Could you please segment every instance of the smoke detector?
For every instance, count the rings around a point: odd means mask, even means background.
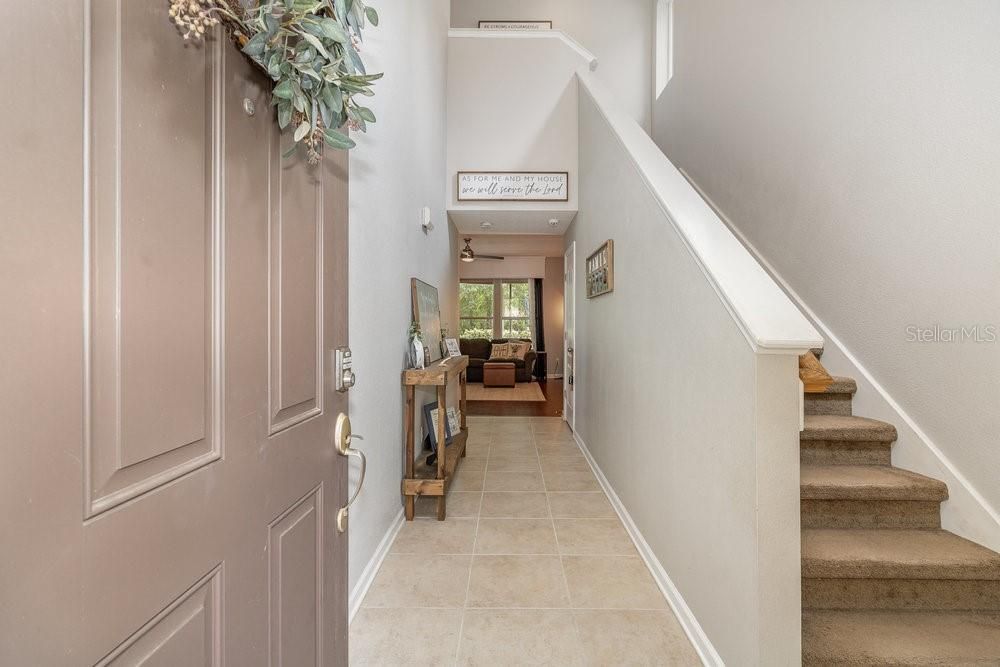
[[[548,225],[553,229],[557,228],[561,222],[557,219],[553,218],[548,220]]]

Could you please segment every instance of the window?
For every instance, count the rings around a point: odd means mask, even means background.
[[[499,282],[502,298],[502,313],[500,338],[518,338],[531,339],[530,312],[530,285],[526,280],[517,282]]]
[[[655,98],[659,98],[662,94],[673,75],[673,0],[657,0],[656,6],[655,51]]]
[[[461,282],[460,287],[460,313],[459,336],[463,338],[493,338],[494,326],[493,318],[494,310],[494,283],[490,282]]]
[[[460,315],[459,336],[465,338],[515,338],[532,339],[531,306],[532,293],[531,282],[527,280],[485,280],[483,281],[461,281],[460,286],[459,303]]]

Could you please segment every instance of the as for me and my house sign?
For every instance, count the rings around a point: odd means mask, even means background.
[[[458,201],[568,201],[568,172],[458,172]]]

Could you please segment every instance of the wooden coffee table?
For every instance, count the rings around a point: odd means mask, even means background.
[[[515,374],[515,364],[511,362],[485,362],[483,368],[483,383],[484,387],[516,387]]]

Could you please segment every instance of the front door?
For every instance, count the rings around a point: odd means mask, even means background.
[[[186,44],[169,22],[167,2],[95,1],[66,4],[40,21],[33,3],[9,3],[0,13],[13,60],[4,69],[7,94],[0,110],[6,138],[0,157],[1,245],[0,504],[0,665],[346,665],[347,537],[335,528],[336,513],[346,496],[346,462],[333,447],[334,421],[347,402],[331,385],[331,350],[347,343],[347,159],[332,152],[318,169],[299,156],[281,159],[290,139],[275,128],[268,83],[225,38]]]
[[[563,410],[564,418],[570,427],[575,430],[575,274],[575,242],[571,242],[564,256],[564,347],[565,368],[564,389],[564,403]]]

